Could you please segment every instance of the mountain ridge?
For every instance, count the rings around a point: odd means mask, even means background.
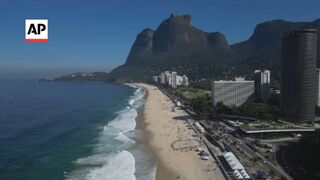
[[[195,81],[215,79],[231,79],[237,76],[242,76],[251,79],[254,69],[270,69],[272,74],[272,79],[276,81],[280,81],[281,42],[283,34],[289,31],[307,28],[314,28],[320,31],[320,18],[310,22],[293,22],[277,19],[264,22],[257,24],[252,34],[247,40],[229,45],[227,39],[223,33],[219,32],[207,32],[192,26],[190,15],[173,15],[161,22],[155,30],[148,28],[143,29],[137,36],[130,50],[129,54],[125,63],[115,68],[106,76],[108,81],[126,82],[145,81],[151,81],[153,75],[157,75],[163,70],[176,71],[181,74],[187,74],[191,81]]]
[[[218,32],[208,33],[201,30],[191,25],[191,15],[184,15],[178,16],[172,14],[169,18],[165,20],[154,30],[147,28],[143,30],[138,34],[134,43],[129,53],[126,63],[132,63],[130,62],[147,58],[151,58],[160,54],[166,54],[172,56],[183,56],[188,55],[192,53],[212,48],[227,48],[228,46],[227,40],[223,34]]]

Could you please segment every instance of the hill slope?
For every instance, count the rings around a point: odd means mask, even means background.
[[[217,32],[211,33],[205,32],[192,26],[191,23],[191,16],[187,15],[178,16],[176,15],[171,15],[170,17],[162,22],[156,30],[146,29],[139,33],[132,47],[126,62],[125,64],[113,70],[110,74],[115,78],[127,81],[141,79],[146,80],[150,79],[150,75],[154,75],[159,73],[164,70],[175,70],[179,72],[188,74],[194,78],[200,78],[207,77],[212,69],[222,66],[224,64],[230,64],[229,59],[237,59],[233,57],[235,54],[229,46],[225,37],[222,33]],[[203,76],[199,76],[198,71],[202,71]]]
[[[320,19],[310,22],[290,22],[282,20],[274,20],[262,23],[257,25],[252,36],[247,40],[233,45],[229,45],[226,38],[222,33],[218,32],[209,33],[201,30],[191,25],[191,15],[172,15],[165,20],[154,30],[147,28],[138,34],[125,63],[111,71],[110,73],[99,77],[99,81],[104,76],[106,80],[113,81],[127,82],[136,81],[151,81],[151,77],[165,70],[176,71],[180,74],[187,74],[190,80],[194,81],[202,79],[231,79],[237,76],[242,76],[251,78],[255,69],[266,68],[271,70],[272,76],[272,80],[275,82],[279,81],[280,77],[281,45],[281,41],[283,34],[291,30],[307,28],[314,28],[320,30]],[[72,79],[72,77],[64,76],[64,79]]]
[[[218,32],[208,33],[196,28],[191,25],[191,16],[187,15],[178,16],[172,15],[162,22],[156,30],[146,29],[139,33],[132,47],[125,64],[114,69],[111,73],[113,79],[124,81],[146,81],[151,80],[151,75],[156,75],[165,70],[174,70],[181,74],[187,74],[191,80],[208,79],[218,79],[222,78],[227,79],[231,79],[235,76],[251,77],[254,70],[260,68],[266,68],[271,70],[273,79],[277,81],[280,77],[281,45],[281,41],[283,34],[291,30],[295,30],[305,28],[314,28],[320,30],[320,19],[310,22],[289,22],[281,20],[275,20],[262,23],[257,25],[252,36],[248,40],[229,46],[224,35]]]
[[[260,68],[267,68],[271,70],[273,78],[279,80],[280,78],[281,47],[281,41],[283,34],[287,33],[288,31],[307,28],[314,28],[320,30],[320,19],[310,22],[289,22],[281,20],[275,20],[262,23],[257,25],[252,36],[246,41],[233,45],[232,46],[233,49],[236,50],[239,56],[240,60],[239,62],[248,66],[248,70],[252,71],[252,70]]]

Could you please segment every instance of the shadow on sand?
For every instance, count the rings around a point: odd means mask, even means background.
[[[184,120],[184,121],[192,118],[188,115],[183,115],[185,116],[176,116],[172,118],[175,120]]]

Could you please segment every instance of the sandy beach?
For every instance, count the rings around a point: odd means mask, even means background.
[[[186,120],[191,117],[184,111],[174,106],[173,102],[156,87],[154,86],[143,84],[135,84],[145,88],[148,94],[144,107],[142,111],[143,115],[143,126],[149,137],[146,137],[147,145],[152,151],[157,162],[157,167],[156,180],[163,180],[177,179],[188,180],[205,180],[209,179],[214,180],[223,180],[224,178],[220,170],[215,163],[213,158],[211,157],[207,160],[201,160],[199,155],[194,150],[199,147],[206,149],[192,128],[188,128],[188,124]]]

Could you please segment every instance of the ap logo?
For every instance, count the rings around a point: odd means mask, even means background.
[[[26,42],[48,42],[48,20],[46,19],[26,19],[25,22],[25,38]]]

